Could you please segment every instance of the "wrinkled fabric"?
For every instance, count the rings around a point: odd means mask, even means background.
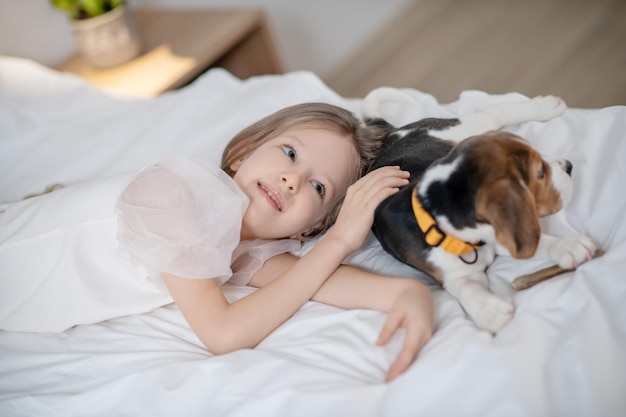
[[[239,243],[239,231],[248,200],[230,177],[214,165],[181,158],[172,158],[161,163],[150,165],[137,174],[123,174],[67,186],[53,192],[6,205],[5,212],[0,214],[0,329],[27,332],[61,332],[76,325],[100,322],[117,317],[149,312],[173,301],[161,277],[161,271],[187,278],[215,278],[222,284],[232,277],[235,283],[245,286],[266,260],[278,254],[298,249],[301,243],[292,240],[276,241],[255,240]],[[235,263],[236,275],[232,274],[231,263]]]
[[[256,347],[214,357],[206,350],[173,303],[153,311],[80,326],[55,335],[0,331],[0,416],[50,416],[101,415],[198,416],[243,417],[254,416],[297,417],[338,416],[383,417],[437,416],[526,417],[626,416],[626,195],[623,191],[626,174],[626,106],[599,109],[568,109],[562,116],[545,122],[523,123],[506,129],[526,137],[541,153],[568,158],[574,165],[572,199],[564,211],[541,222],[547,231],[560,235],[587,233],[606,253],[578,269],[517,293],[510,288],[511,281],[550,263],[501,257],[488,269],[491,290],[515,301],[515,318],[496,336],[476,328],[455,299],[443,290],[434,291],[436,332],[408,370],[390,384],[383,383],[385,374],[403,345],[402,331],[383,347],[375,344],[386,317],[384,312],[362,309],[343,310],[311,300]],[[330,102],[357,111],[363,100],[341,98],[310,72],[300,72],[238,80],[219,68],[211,70],[187,87],[147,100],[123,101],[109,97],[78,78],[58,74],[31,61],[0,59],[0,74],[10,82],[0,83],[0,202],[12,201],[55,182],[67,184],[128,172],[136,173],[143,167],[168,158],[174,150],[218,163],[225,141],[244,126],[287,105],[312,101]],[[393,105],[394,123],[401,124],[423,117],[464,115],[490,104],[526,100],[518,93],[495,95],[466,90],[457,101],[445,105],[421,91],[406,89],[416,100],[416,107]],[[415,271],[391,258],[372,237],[349,261],[356,265],[389,275],[416,276]],[[226,284],[221,288],[230,302],[255,292],[255,288]],[[84,263],[113,263],[107,252],[86,250]],[[33,263],[45,254],[29,255],[22,261]],[[303,244],[303,253],[317,242]],[[86,277],[97,271],[82,270]]]

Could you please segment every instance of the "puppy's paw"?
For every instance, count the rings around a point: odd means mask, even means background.
[[[550,249],[549,254],[550,258],[556,262],[561,267],[565,269],[574,269],[583,263],[591,259],[596,251],[596,246],[592,240],[586,236],[580,235],[579,236],[569,237],[563,237],[556,240]]]
[[[483,300],[482,308],[476,312],[472,318],[477,326],[494,334],[504,327],[513,317],[515,312],[515,308],[513,304],[504,298],[498,295],[491,294]]]
[[[567,108],[566,103],[559,97],[549,95],[547,96],[539,96],[535,97],[530,100],[535,112],[534,119],[540,121],[544,121],[561,115]]]

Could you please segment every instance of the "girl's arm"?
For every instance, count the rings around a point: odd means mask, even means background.
[[[390,381],[405,371],[413,361],[423,346],[431,338],[433,325],[433,304],[430,291],[424,284],[414,279],[379,275],[351,266],[341,265],[312,297],[313,300],[343,308],[364,308],[388,312],[387,319],[376,342],[377,345],[385,345],[399,328],[405,328],[405,336],[402,348],[396,359],[387,372],[386,381]],[[262,269],[255,274],[249,284],[256,287],[263,287],[269,283],[284,270],[289,268],[298,258],[289,254],[282,254],[272,258],[265,263]]]
[[[189,324],[196,334],[212,353],[220,354],[243,348],[252,348],[286,320],[317,292],[323,283],[332,273],[341,262],[348,252],[344,244],[336,239],[331,238],[322,240],[308,255],[295,262],[271,283],[260,290],[230,304],[224,296],[218,283],[212,279],[189,279],[166,273],[162,274],[167,288]]]
[[[193,330],[210,351],[216,354],[226,353],[237,349],[254,347],[295,312],[314,295],[348,255],[361,246],[371,227],[374,209],[383,199],[397,191],[398,187],[406,184],[407,174],[395,167],[385,167],[366,175],[349,188],[335,226],[311,251],[282,270],[275,280],[252,294],[229,304],[217,283],[213,279],[193,280],[166,273],[162,274],[168,290]],[[353,216],[357,212],[370,214],[363,216]],[[350,214],[343,214],[345,208]]]

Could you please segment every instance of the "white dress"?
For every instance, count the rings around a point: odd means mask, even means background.
[[[160,272],[166,272],[192,279],[216,278],[221,284],[227,281],[244,286],[267,259],[278,254],[299,249],[301,243],[291,240],[239,242],[241,222],[248,200],[230,177],[214,165],[178,158],[147,167],[138,174],[126,174],[69,186],[44,195],[10,204],[0,216],[0,329],[15,331],[59,332],[78,324],[92,323],[120,316],[148,312],[173,301],[161,279]]]

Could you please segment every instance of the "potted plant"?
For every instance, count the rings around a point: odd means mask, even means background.
[[[131,12],[126,6],[125,0],[50,0],[53,7],[61,10],[67,14],[72,32],[80,52],[87,61],[98,67],[105,68],[115,66],[127,61],[138,55],[140,51],[140,44],[136,25]]]

